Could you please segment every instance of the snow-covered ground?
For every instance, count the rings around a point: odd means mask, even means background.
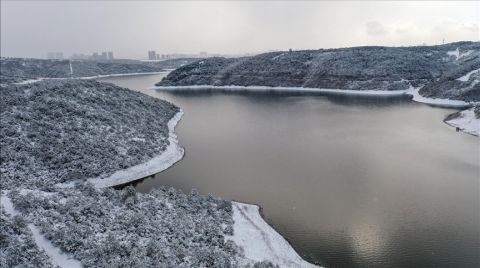
[[[449,107],[453,107],[458,108],[469,107],[474,103],[459,100],[455,100],[436,98],[432,98],[424,97],[419,94],[419,87],[415,88],[414,87],[410,87],[410,89],[406,91],[406,94],[413,96],[413,100],[417,102],[423,103],[436,106]]]
[[[480,136],[480,118],[476,118],[474,112],[474,108],[472,108],[459,112],[459,116],[455,118],[448,120],[444,121],[449,125],[455,127],[457,127],[464,132],[477,136]]]
[[[174,131],[177,124],[180,120],[184,111],[180,111],[168,122],[169,136],[168,138],[169,144],[165,150],[159,155],[142,164],[136,165],[123,170],[119,170],[106,178],[92,178],[87,180],[99,188],[109,187],[123,184],[143,178],[160,172],[168,168],[183,158],[184,150],[179,144],[177,137]],[[74,183],[68,183],[69,187]]]
[[[33,235],[33,238],[37,246],[41,249],[43,249],[50,258],[52,262],[60,267],[71,268],[78,268],[82,267],[80,262],[62,251],[62,250],[55,246],[47,239],[42,235],[37,227],[30,223],[27,225]],[[8,198],[6,193],[2,193],[0,199],[1,206],[4,210],[6,212],[12,216],[18,215],[19,213],[14,207],[9,197]]]
[[[209,90],[216,89],[214,90],[237,91],[244,91],[261,92],[263,91],[267,92],[271,91],[276,92],[302,92],[325,93],[333,93],[337,94],[358,95],[383,96],[400,96],[405,94],[407,92],[404,90],[394,90],[390,91],[384,90],[357,90],[335,89],[316,88],[296,87],[281,87],[259,86],[235,86],[237,85],[223,86],[199,85],[193,85],[189,86],[158,86],[152,87],[152,89],[163,90],[167,91],[170,90]]]
[[[232,202],[234,225],[234,235],[226,239],[234,241],[237,245],[243,248],[246,261],[251,260],[251,263],[269,261],[273,264],[283,267],[319,267],[305,261],[299,256],[288,242],[267,223],[263,219],[260,214],[258,206],[236,202]]]

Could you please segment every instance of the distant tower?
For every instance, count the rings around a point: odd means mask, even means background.
[[[156,60],[156,55],[157,55],[155,51],[148,51],[148,59],[151,60]]]
[[[113,60],[114,58],[113,51],[112,53],[111,51],[107,53],[108,59],[109,60]]]

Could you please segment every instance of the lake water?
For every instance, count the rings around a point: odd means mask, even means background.
[[[480,267],[480,250],[479,139],[464,133],[459,133],[442,122],[445,116],[456,110],[436,108],[410,101],[408,97],[387,98],[259,93],[168,93],[148,89],[164,75],[151,75],[101,79],[167,100],[181,107],[185,113],[176,130],[182,145],[186,150],[185,158],[171,168],[136,184],[137,191],[146,192],[158,186],[171,186],[188,192],[194,187],[201,193],[260,205],[267,221],[292,244],[299,254],[309,261],[331,267]]]

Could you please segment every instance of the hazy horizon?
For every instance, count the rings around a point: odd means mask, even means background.
[[[209,53],[230,54],[259,53],[274,50],[331,48],[370,45],[405,46],[426,44],[431,45],[461,41],[479,41],[479,2],[317,2],[308,1],[304,2],[270,1],[260,2],[240,1],[236,2],[218,1],[116,1],[87,2],[71,1],[67,2],[51,1],[1,1],[1,56],[6,57],[24,57],[45,58],[47,52],[62,52],[67,57],[75,53],[90,54],[94,52],[113,51],[116,58],[146,58],[148,49],[161,54],[178,53],[197,54],[203,50]]]

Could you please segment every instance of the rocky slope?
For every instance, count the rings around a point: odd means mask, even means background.
[[[478,73],[474,72],[465,81],[465,75],[480,68],[480,42],[459,42],[437,46],[397,47],[361,47],[264,53],[257,56],[232,59],[222,58],[212,58],[201,60],[174,70],[170,74],[157,84],[157,86],[184,86],[201,85],[224,86],[232,85],[241,86],[302,87],[359,90],[405,90],[411,86],[416,87],[426,86],[420,94],[432,97],[441,97],[475,101],[480,100],[480,90],[478,82]]]

